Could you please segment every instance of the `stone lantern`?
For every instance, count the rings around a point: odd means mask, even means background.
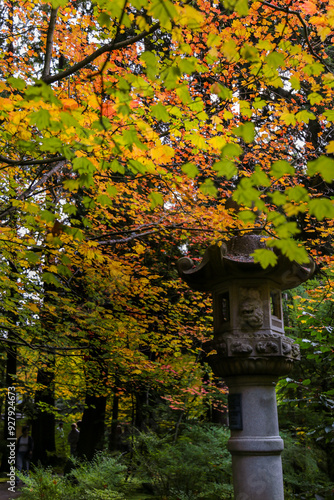
[[[284,500],[281,455],[283,442],[279,435],[275,386],[279,376],[288,374],[296,360],[300,358],[298,345],[284,335],[281,291],[297,286],[313,276],[315,267],[312,260],[307,266],[292,262],[281,254],[277,254],[277,264],[263,269],[250,255],[257,249],[266,248],[265,237],[258,235],[237,236],[220,245],[213,245],[208,248],[201,262],[196,268],[190,258],[181,258],[178,263],[179,275],[193,290],[211,292],[213,297],[214,338],[203,346],[209,355],[207,360],[216,376],[223,377],[229,388],[229,424],[231,432],[228,448],[232,455],[232,465],[235,500]]]

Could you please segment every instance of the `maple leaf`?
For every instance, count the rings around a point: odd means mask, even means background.
[[[313,15],[317,13],[318,12],[318,8],[316,3],[311,0],[307,0],[303,2],[300,7],[302,12],[308,15]]]

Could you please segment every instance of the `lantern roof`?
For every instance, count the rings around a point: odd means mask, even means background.
[[[267,237],[255,234],[237,236],[220,244],[215,244],[208,247],[200,264],[196,268],[191,258],[185,257],[178,260],[178,269],[180,277],[193,289],[199,291],[217,291],[221,288],[226,287],[226,283],[236,279],[272,280],[280,290],[285,290],[296,287],[313,276],[315,272],[315,263],[311,258],[307,264],[299,264],[289,259],[276,249],[272,249],[277,257],[277,263],[264,269],[260,263],[254,262],[252,255],[256,249],[269,248],[265,245]]]

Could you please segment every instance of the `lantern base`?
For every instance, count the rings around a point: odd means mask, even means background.
[[[229,409],[231,437],[228,443],[228,448],[232,455],[232,465],[235,500],[284,500],[282,465],[280,456],[283,449],[283,441],[279,435],[275,387],[278,377],[265,375],[250,376],[244,376],[228,377],[226,381],[229,387]]]
[[[299,345],[295,344],[293,340],[283,335],[273,333],[267,334],[254,334],[243,337],[239,336],[220,335],[215,336],[212,340],[205,343],[204,348],[208,356],[207,360],[215,375],[222,377],[242,375],[263,375],[270,374],[274,376],[278,376],[287,375],[291,370],[295,361],[300,359]]]

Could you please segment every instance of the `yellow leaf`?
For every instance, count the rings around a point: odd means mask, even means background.
[[[215,148],[220,150],[226,145],[226,141],[224,137],[220,136],[215,136],[211,138],[208,141],[210,145],[211,145]]]
[[[53,265],[50,265],[48,269],[49,272],[52,272],[57,273],[58,271],[58,270],[57,266]]]
[[[199,29],[202,24],[203,26],[204,20],[203,16],[200,11],[189,5],[185,5],[184,7],[178,6],[176,7],[179,12],[179,18],[178,20],[181,25],[185,25],[191,29]]]
[[[240,57],[238,53],[238,49],[235,41],[231,39],[223,44],[222,51],[227,60],[232,61],[232,60],[237,61]]]
[[[27,304],[27,306],[32,312],[37,313],[39,312],[39,307],[35,304]]]
[[[326,151],[329,155],[329,153],[334,153],[334,141],[330,141],[326,147]]]
[[[135,245],[134,250],[138,255],[140,255],[144,253],[145,253],[145,247],[139,243]]]
[[[167,145],[163,145],[152,149],[151,152],[151,158],[154,160],[159,160],[159,163],[162,163],[168,161],[173,157],[175,153],[173,148]]]
[[[296,119],[295,115],[291,113],[286,109],[282,114],[280,118],[286,125],[295,125],[297,120]]]

